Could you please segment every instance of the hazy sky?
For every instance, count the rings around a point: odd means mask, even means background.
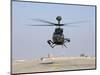
[[[12,6],[12,50],[13,58],[18,59],[30,59],[44,57],[48,55],[48,53],[54,56],[78,56],[82,53],[83,53],[89,56],[94,56],[95,54],[95,7],[93,6],[87,6],[69,5],[51,4],[36,3],[26,2],[17,2],[13,1]],[[47,44],[47,40],[51,40],[52,39],[52,35],[54,31],[55,27],[47,27],[49,26],[43,27],[39,27],[29,26],[27,25],[47,24],[45,23],[38,22],[34,20],[32,20],[32,18],[36,18],[46,20],[57,23],[56,19],[54,19],[58,16],[62,16],[62,19],[61,23],[67,23],[79,21],[86,20],[84,23],[71,24],[74,26],[72,27],[68,27],[66,26],[62,27],[64,30],[64,34],[65,38],[70,38],[71,42],[68,44],[68,48],[67,48],[60,46],[56,46],[53,48],[52,48]]]

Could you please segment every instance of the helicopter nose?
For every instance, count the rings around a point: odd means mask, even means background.
[[[61,19],[61,16],[57,16],[56,19],[56,20],[61,21],[62,17]]]

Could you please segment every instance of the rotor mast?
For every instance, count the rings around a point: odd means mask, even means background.
[[[60,22],[62,20],[61,16],[57,16],[56,19],[58,22],[58,23],[59,29],[61,25]]]

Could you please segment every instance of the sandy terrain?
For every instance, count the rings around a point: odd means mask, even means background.
[[[53,71],[67,70],[71,70],[84,69],[95,69],[95,57],[54,57],[50,58],[46,58],[39,60],[41,59],[27,60],[16,60],[12,61],[12,73],[15,73],[13,74],[18,73],[25,73],[34,72],[38,72]]]

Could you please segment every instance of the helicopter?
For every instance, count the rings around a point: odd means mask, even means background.
[[[63,26],[69,26],[69,24],[77,23],[84,22],[82,21],[75,22],[69,23],[61,24],[62,17],[61,16],[57,16],[56,19],[58,22],[59,23],[55,23],[44,20],[40,19],[32,19],[34,20],[46,23],[48,23],[48,25],[30,25],[33,26],[56,26],[55,30],[52,37],[52,40],[47,40],[47,42],[50,46],[51,47],[53,48],[57,45],[61,45],[67,47],[65,48],[69,48],[64,44],[66,43],[70,43],[70,38],[65,38],[63,32],[63,28],[60,27]]]

